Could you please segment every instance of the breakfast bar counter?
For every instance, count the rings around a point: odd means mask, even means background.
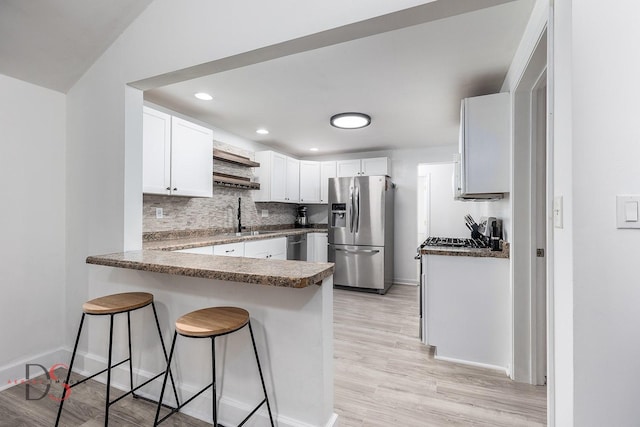
[[[297,288],[302,288],[316,284],[321,284],[323,280],[333,274],[334,267],[332,263],[311,263],[307,262],[207,255],[171,252],[162,250],[141,250],[95,256],[89,256],[85,262],[91,264],[192,277],[274,286]]]
[[[290,427],[304,425],[333,426],[338,420],[333,408],[333,264],[172,252],[178,246],[194,246],[228,241],[223,238],[194,236],[192,241],[159,241],[144,249],[86,257],[91,285],[87,299],[120,292],[147,292],[153,294],[161,325],[167,341],[173,332],[176,319],[188,312],[208,307],[232,306],[247,310],[250,314],[267,389],[278,427]],[[246,331],[220,338],[222,344],[215,348],[225,367],[217,372],[222,394],[219,398],[219,422],[225,425],[237,425],[262,397],[259,377],[255,369],[254,354]],[[179,344],[176,362],[178,394],[185,400],[211,380],[211,346],[193,340]],[[149,378],[149,372],[161,372],[165,363],[157,337],[142,329],[133,331],[134,357],[144,368],[133,375],[135,383]],[[91,373],[103,369],[108,335],[98,322],[90,322],[87,349],[78,365]],[[211,423],[212,406],[211,393],[205,393],[182,410],[188,414]],[[128,370],[117,367],[112,385],[126,389],[129,383]],[[154,380],[145,397],[158,398],[161,380]],[[265,409],[257,412],[257,425],[266,425],[268,421]],[[114,351],[126,351],[126,340],[114,342]],[[263,233],[262,238],[283,237],[269,233]]]

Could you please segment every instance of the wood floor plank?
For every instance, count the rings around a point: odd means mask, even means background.
[[[385,295],[338,289],[334,290],[334,353],[335,375],[335,406],[342,427],[369,427],[399,425],[408,427],[439,426],[542,426],[546,424],[546,388],[513,382],[501,372],[436,360],[433,349],[419,342],[419,312],[418,291],[416,287],[396,285]]]

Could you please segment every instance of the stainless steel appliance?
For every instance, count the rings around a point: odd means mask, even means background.
[[[295,226],[304,228],[309,226],[307,214],[307,207],[305,206],[301,206],[297,208],[297,216],[295,222]]]
[[[294,260],[307,261],[307,237],[305,233],[301,235],[293,235],[287,236],[287,260]]]
[[[358,177],[329,178],[329,228],[328,232],[329,250],[329,262],[335,262],[334,285],[370,289],[383,294],[391,287],[393,275],[393,262],[394,192],[395,186],[387,176],[356,176]]]

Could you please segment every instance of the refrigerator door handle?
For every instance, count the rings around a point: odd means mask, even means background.
[[[373,253],[373,254],[381,252],[378,250],[353,250],[338,248],[333,249],[336,251],[340,251],[350,253]]]
[[[349,209],[350,232],[353,233],[354,223],[354,217],[355,213],[354,204],[354,198],[353,187],[350,187],[350,189],[349,202],[350,200]]]
[[[356,188],[356,203],[357,211],[355,231],[357,233],[359,232],[360,216],[360,189],[359,184]]]

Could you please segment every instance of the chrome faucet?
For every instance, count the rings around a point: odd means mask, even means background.
[[[239,196],[238,200],[237,219],[238,220],[237,227],[237,233],[241,233],[243,228],[241,222],[241,199]]]

